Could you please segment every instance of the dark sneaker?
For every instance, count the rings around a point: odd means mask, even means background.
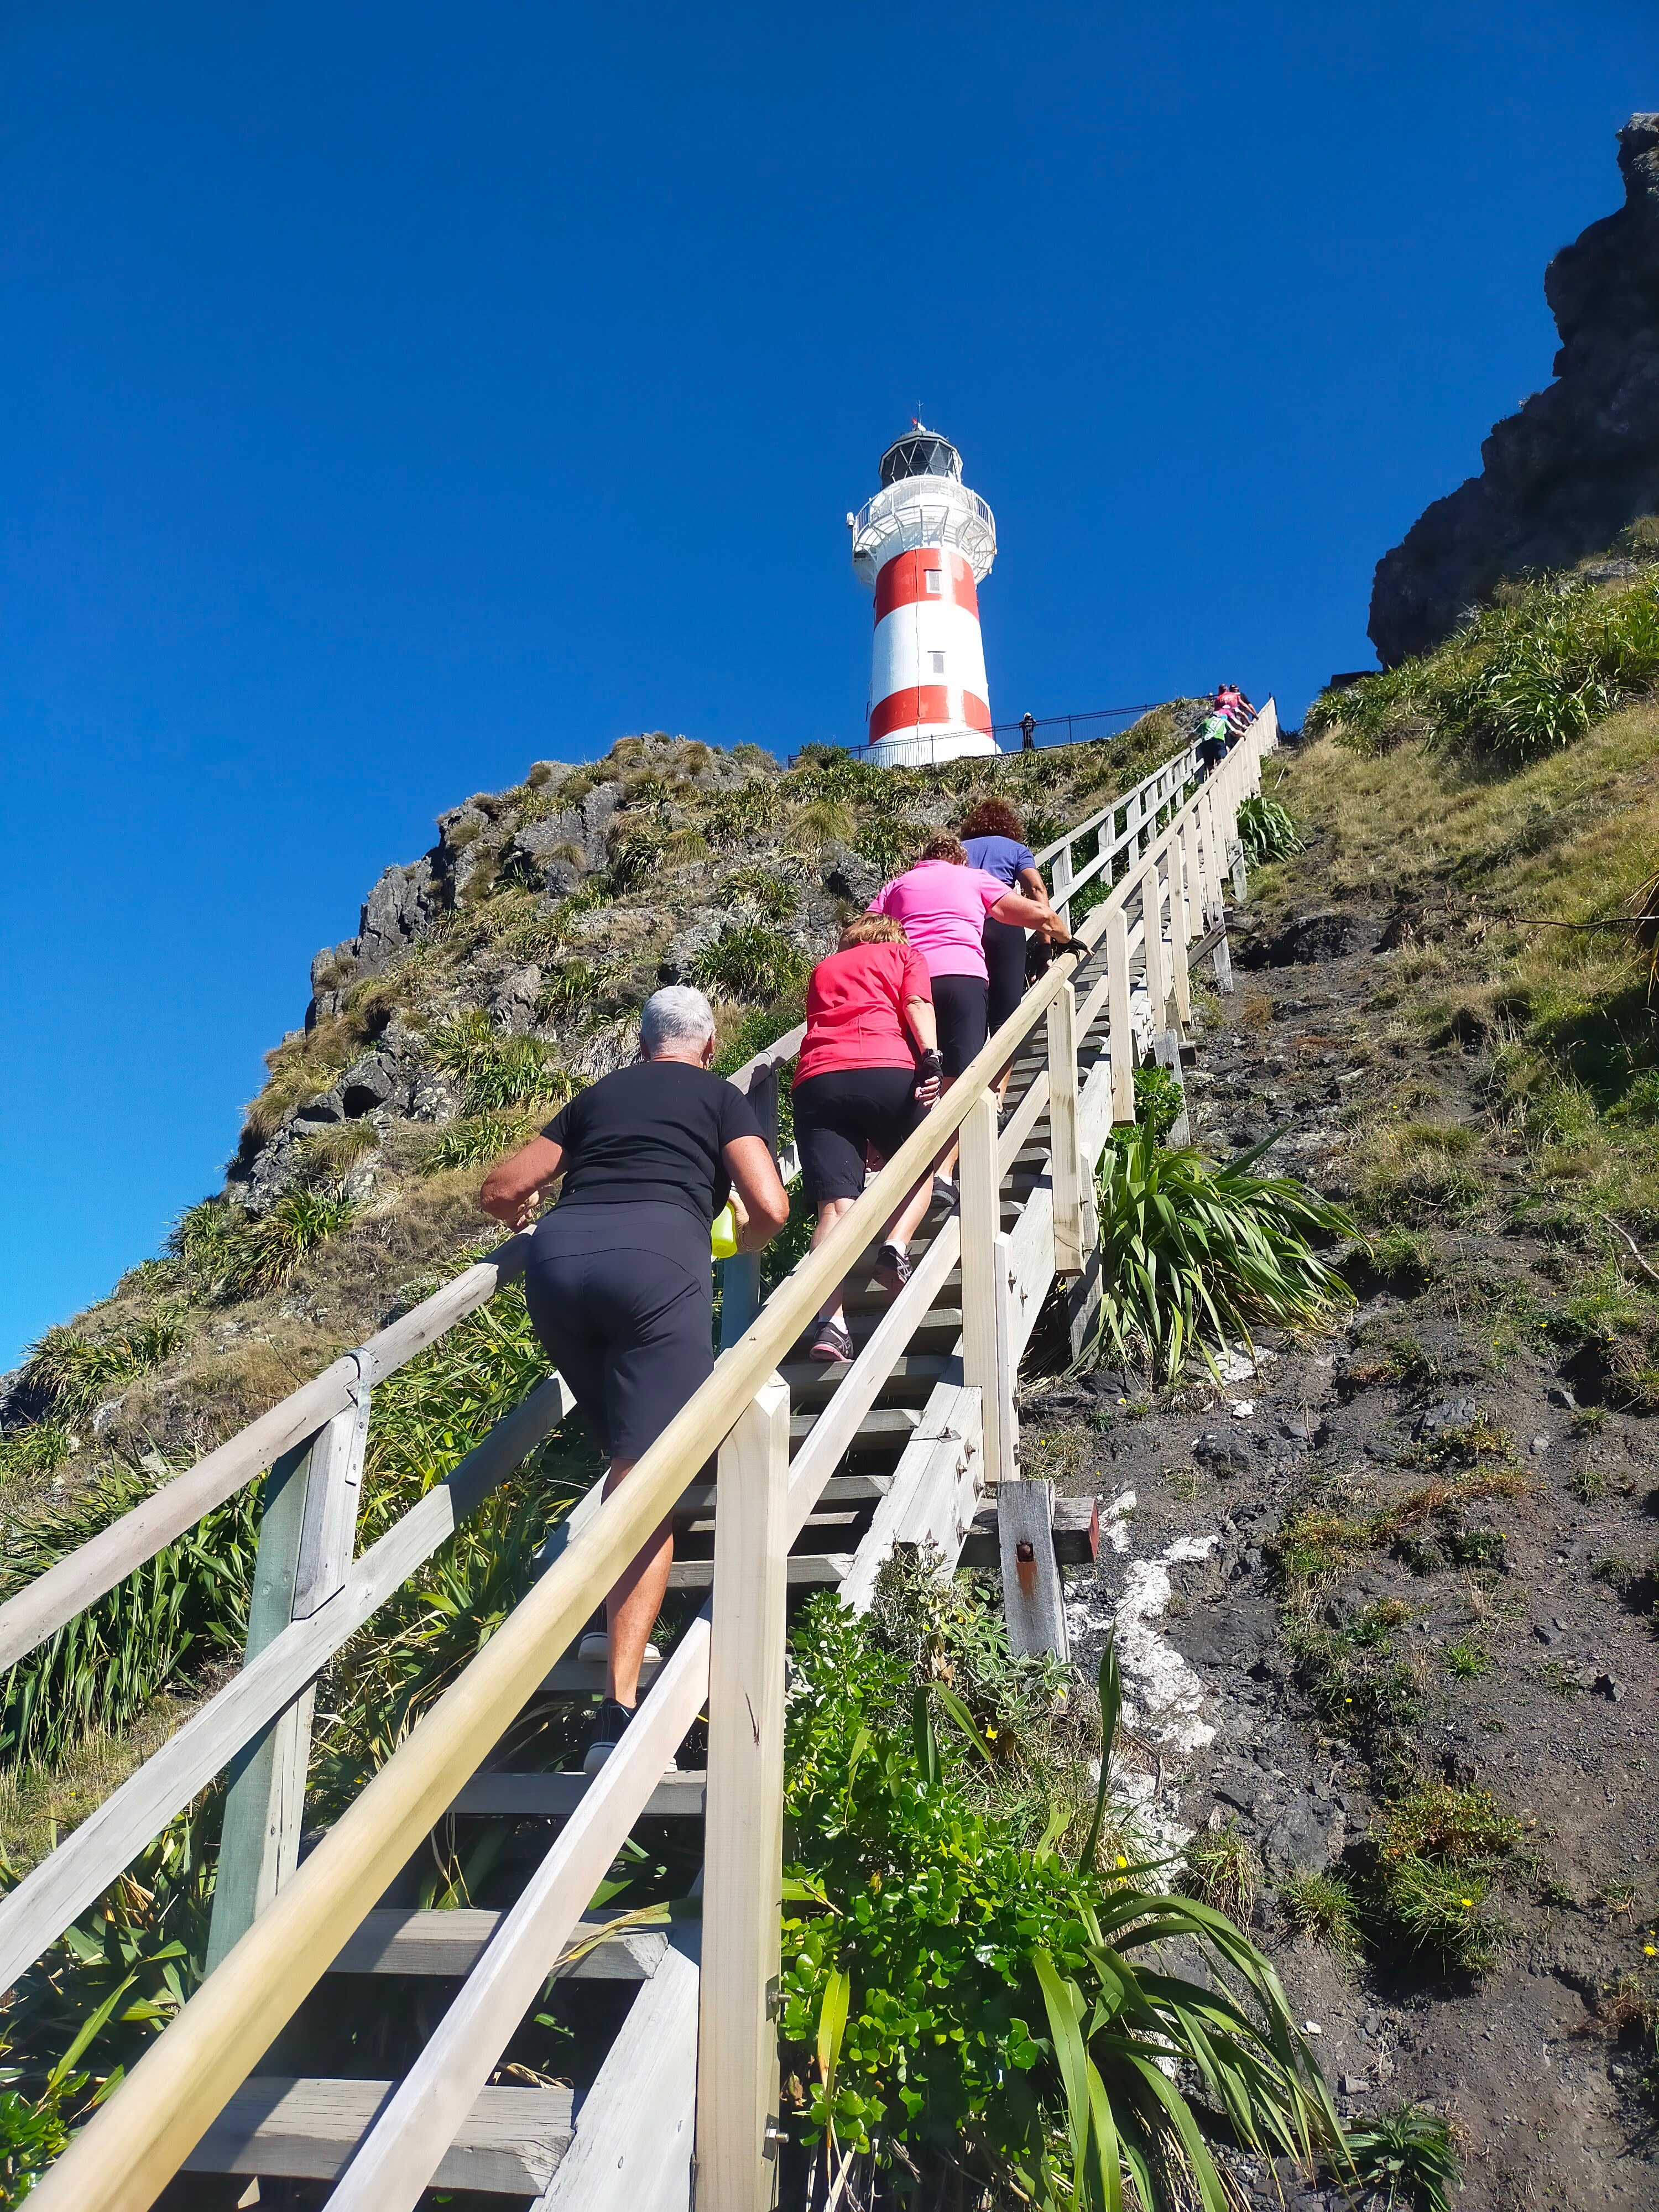
[[[592,1738],[584,1758],[583,1772],[590,1776],[598,1773],[617,1747],[634,1716],[634,1711],[606,1698],[600,1705]]]
[[[957,1204],[958,1194],[957,1185],[951,1178],[941,1173],[935,1173],[933,1182],[933,1197],[935,1203],[942,1204],[947,1211]]]
[[[851,1364],[854,1357],[854,1349],[850,1335],[845,1328],[828,1320],[820,1321],[807,1357],[815,1363],[835,1365]]]
[[[873,1269],[874,1279],[881,1287],[896,1296],[910,1279],[913,1270],[908,1254],[892,1243],[887,1242],[880,1247]]]

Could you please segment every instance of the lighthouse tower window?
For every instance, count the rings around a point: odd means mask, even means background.
[[[933,650],[931,653],[932,672],[936,675],[943,675],[945,672],[945,653],[941,650]]]
[[[942,595],[943,585],[942,571],[934,569],[925,571],[926,589],[928,594],[935,596]]]

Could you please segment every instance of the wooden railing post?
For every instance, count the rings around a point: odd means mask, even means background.
[[[1171,841],[1168,854],[1170,873],[1170,925],[1169,944],[1170,988],[1180,1035],[1184,1038],[1190,1033],[1191,1011],[1187,948],[1189,933],[1186,904],[1182,888],[1182,859],[1180,837]]]
[[[1149,860],[1140,884],[1143,925],[1143,963],[1153,1035],[1168,1025],[1169,980],[1164,944],[1163,908],[1164,884],[1156,858]]]
[[[997,1157],[997,1127],[995,1099],[988,1091],[977,1098],[963,1123],[958,1176],[961,1201],[961,1260],[963,1311],[963,1382],[982,1391],[987,1480],[1000,1481],[1017,1479],[1017,1433],[1013,1390],[1014,1366],[1010,1331],[1007,1242],[1000,1229],[1000,1181]]]
[[[1108,980],[1108,1038],[1111,1072],[1112,1121],[1115,1123],[1133,1121],[1135,1111],[1133,1079],[1135,1061],[1134,1041],[1131,1016],[1127,917],[1121,903],[1109,911],[1104,934],[1104,953]]]
[[[758,1391],[720,1449],[720,1511],[716,1519],[710,1654],[702,1969],[696,2140],[697,2212],[767,2212],[775,2197],[776,2168],[771,2133],[779,2094],[775,2014],[781,1938],[783,1724],[788,1508],[789,1395],[775,1374]]]
[[[325,1424],[313,1439],[278,1458],[268,1477],[250,1607],[245,1657],[253,1659],[293,1622],[308,1619],[342,1588],[352,1560],[370,1407],[370,1389],[360,1382],[354,1403]],[[252,1739],[230,1766],[206,1964],[210,1973],[295,1872],[302,1825],[315,1697],[314,1685],[308,1686]]]
[[[1078,1106],[1077,1014],[1075,986],[1068,981],[1051,1003],[1047,1014],[1049,1085],[1048,1108],[1055,1272],[1065,1277],[1080,1273],[1084,1254]]]
[[[1069,893],[1074,871],[1072,843],[1068,838],[1054,859],[1051,902],[1069,930],[1070,925]]]

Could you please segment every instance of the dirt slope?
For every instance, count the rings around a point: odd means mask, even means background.
[[[1305,1346],[1269,1338],[1257,1374],[1154,1400],[1143,1379],[1106,1374],[1034,1390],[1023,1417],[1028,1468],[1098,1496],[1106,1533],[1097,1574],[1076,1577],[1073,1617],[1086,1656],[1115,1626],[1144,1757],[1148,1823],[1168,1848],[1235,1833],[1258,1881],[1254,1915],[1352,2119],[1404,2100],[1426,2100],[1457,2120],[1470,2209],[1659,2203],[1653,2033],[1659,1899],[1659,1438],[1631,1382],[1634,1294],[1607,1255],[1618,1240],[1588,1241],[1600,1188],[1506,1114],[1489,1026],[1449,1024],[1430,995],[1450,983],[1466,1006],[1502,988],[1504,959],[1468,953],[1469,854],[1358,829],[1346,766],[1328,744],[1284,768],[1279,791],[1310,832],[1310,850],[1236,921],[1237,993],[1205,1002],[1191,1091],[1200,1139],[1223,1153],[1285,1128],[1273,1162],[1360,1205],[1376,1254],[1349,1267],[1358,1301],[1343,1333]],[[1508,1823],[1504,1847],[1447,1873],[1452,1906],[1491,1931],[1490,1961],[1474,1972],[1405,1933],[1377,1842],[1425,1804]],[[1291,1913],[1310,1874],[1344,1883],[1358,1924],[1358,1955],[1296,1932]],[[1586,1306],[1621,1297],[1622,1320],[1595,1334]],[[1651,757],[1650,732],[1633,722],[1622,752]],[[1439,773],[1416,759],[1398,764],[1401,788]],[[1587,808],[1576,835],[1603,834]],[[1589,1131],[1587,1164],[1606,1169]]]

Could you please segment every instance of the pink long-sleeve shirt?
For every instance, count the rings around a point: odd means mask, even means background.
[[[884,886],[866,910],[897,919],[911,945],[922,955],[931,976],[958,975],[988,977],[982,942],[985,916],[1008,892],[1008,886],[984,871],[946,860],[924,860]]]

